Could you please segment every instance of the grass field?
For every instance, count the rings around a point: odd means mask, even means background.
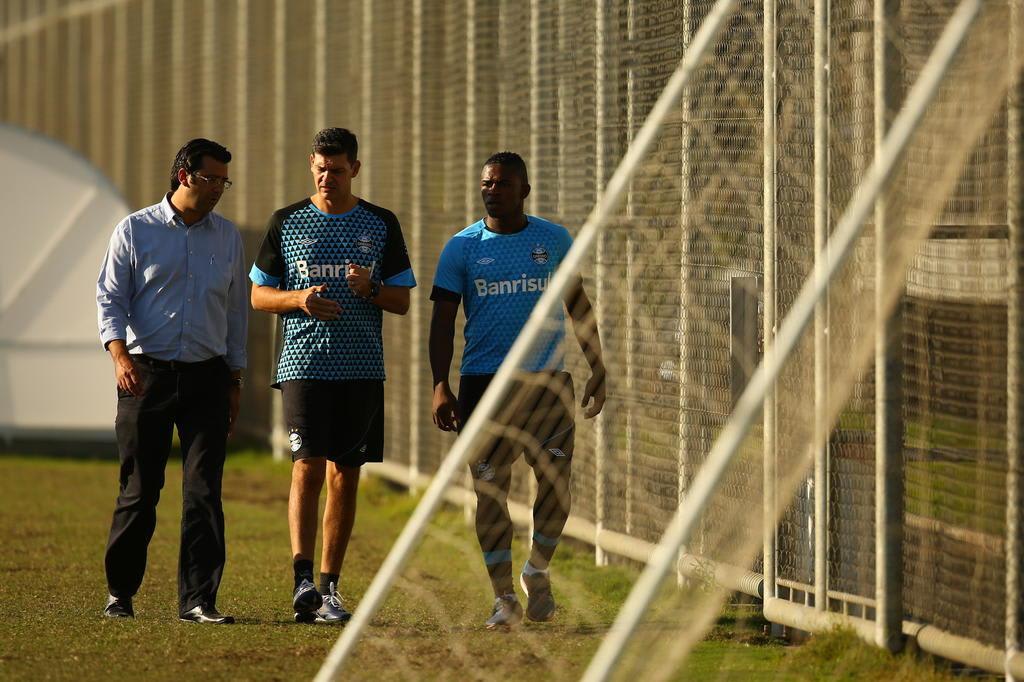
[[[117,466],[114,462],[0,456],[0,604],[5,620],[0,632],[0,679],[224,679],[291,680],[312,678],[339,633],[335,627],[293,624],[290,606],[291,571],[285,517],[289,467],[253,453],[230,457],[224,482],[229,558],[217,606],[239,619],[234,627],[203,627],[177,621],[175,584],[180,498],[180,461],[170,463],[145,582],[135,600],[136,620],[110,621],[99,616],[105,597],[102,555],[116,489]],[[595,568],[586,548],[562,547],[554,565],[556,596],[560,596],[560,614],[552,623],[528,624],[507,633],[490,633],[481,628],[491,601],[478,549],[460,510],[442,513],[346,669],[345,679],[418,680],[578,679],[637,575],[626,567]],[[945,680],[953,677],[931,664],[874,650],[844,632],[817,637],[799,648],[766,637],[755,607],[731,605],[675,678],[719,680]],[[368,478],[361,487],[360,511],[341,586],[350,606],[354,607],[415,504],[413,497]],[[515,546],[517,562],[524,556],[521,544]]]

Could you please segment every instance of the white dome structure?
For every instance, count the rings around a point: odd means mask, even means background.
[[[102,258],[115,224],[130,211],[112,183],[84,158],[54,140],[8,125],[0,125],[0,204],[3,208],[0,229],[5,254],[0,272],[0,438],[9,443],[14,439],[50,441],[113,441],[116,398],[112,363],[100,344],[97,329],[95,286]]]

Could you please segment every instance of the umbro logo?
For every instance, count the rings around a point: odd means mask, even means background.
[[[298,240],[298,243],[303,246],[309,246],[317,242],[319,240],[316,238],[304,238]]]
[[[552,448],[548,451],[556,457],[565,457],[565,452],[560,449],[556,448]]]
[[[485,257],[478,259],[477,264],[483,265],[487,265],[491,264],[495,262],[495,258],[486,257]]]

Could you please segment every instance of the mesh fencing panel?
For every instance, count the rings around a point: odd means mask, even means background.
[[[1003,107],[990,124],[961,171],[928,242],[920,249],[910,270],[904,308],[907,323],[904,344],[906,360],[905,386],[906,534],[904,553],[907,610],[912,617],[1001,648],[1005,623],[1006,417],[1006,186],[1006,115]],[[903,5],[905,25],[905,74],[908,82],[916,77],[933,42],[956,3],[921,0]],[[911,179],[927,175],[934,164],[935,140],[922,140],[910,153],[907,172]],[[951,92],[939,114],[953,121],[961,109]],[[976,64],[958,68],[956,80],[982,77]],[[919,223],[925,217],[909,211],[907,222]]]

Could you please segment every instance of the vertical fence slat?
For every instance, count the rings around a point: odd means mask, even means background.
[[[1005,646],[1008,663],[1020,651],[1021,643],[1021,510],[1021,439],[1024,435],[1024,412],[1020,393],[1024,388],[1024,346],[1021,327],[1024,322],[1021,312],[1024,290],[1024,186],[1021,173],[1024,162],[1022,139],[1024,132],[1024,82],[1019,79],[1021,61],[1024,55],[1020,42],[1024,37],[1024,0],[1010,0],[1010,73],[1018,75],[1018,80],[1010,86],[1008,100],[1008,138],[1007,199],[1009,238],[1007,341],[1007,415],[1006,439],[1007,445],[1006,587]],[[1007,670],[1006,680],[1018,679]]]
[[[903,335],[902,314],[898,303],[890,315],[881,315],[889,288],[905,286],[887,272],[891,241],[902,227],[900,197],[893,189],[877,199],[875,214],[875,260],[876,346],[875,367],[876,389],[876,486],[876,643],[892,651],[902,649],[903,493]],[[890,40],[899,26],[900,0],[876,0],[874,29],[875,117],[875,149],[877,158],[893,120],[902,103],[902,75],[900,54]],[[898,181],[889,187],[899,187]]]
[[[828,393],[828,294],[816,305],[814,327],[814,387],[815,403],[813,444],[814,448],[814,570],[815,608],[826,611],[828,604],[828,512],[829,492]],[[829,86],[828,60],[830,0],[815,0],[814,5],[814,251],[816,260],[827,257],[825,250],[828,236],[829,116],[828,98]]]
[[[776,320],[775,273],[776,222],[775,218],[776,140],[776,0],[764,0],[763,9],[763,230],[763,332],[765,361],[768,361],[774,342]],[[764,595],[766,600],[776,596],[776,493],[775,454],[776,421],[774,390],[766,395],[763,408],[763,469],[764,513],[763,517],[764,537],[763,547]]]

